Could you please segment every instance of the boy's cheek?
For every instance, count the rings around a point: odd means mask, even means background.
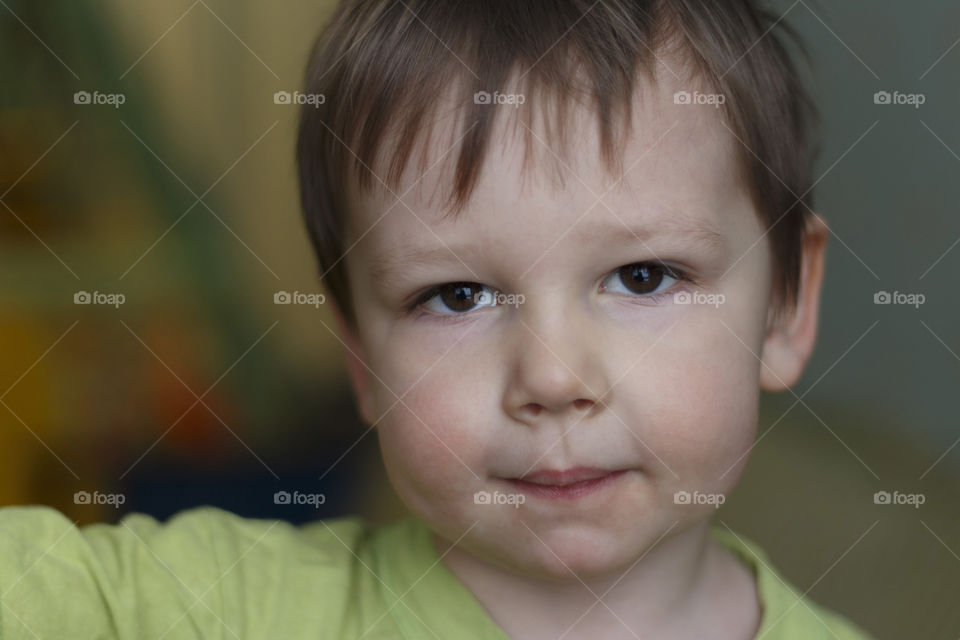
[[[467,429],[448,427],[436,416],[418,413],[426,426],[407,409],[401,406],[393,410],[378,429],[382,457],[390,482],[401,499],[411,510],[436,528],[443,524],[457,523],[455,529],[472,521],[470,514],[475,507],[472,498],[486,480],[486,470],[479,461],[483,457],[477,454],[481,449],[476,437]]]
[[[470,383],[470,378],[475,379],[483,374],[492,350],[478,343],[479,331],[475,325],[442,329],[421,320],[421,324],[403,322],[389,328],[385,327],[372,333],[373,345],[370,350],[374,356],[370,365],[376,373],[375,383],[379,386],[387,386],[398,396],[403,396],[405,403],[412,406],[412,399],[433,387],[433,394],[441,393],[441,397],[464,393],[479,393],[481,389]],[[387,407],[397,399],[384,388],[387,396],[377,401],[388,401]]]
[[[657,372],[657,387],[644,386],[643,379],[650,380],[649,371],[634,372],[622,381],[627,402],[637,410],[636,435],[649,446],[654,470],[667,485],[685,485],[726,486],[731,478],[722,476],[752,444],[755,433],[758,396],[755,370],[757,362],[738,344],[732,344],[730,334],[724,342],[721,335],[713,336],[711,349],[680,348],[664,350],[653,363]],[[662,458],[662,465],[652,455]]]
[[[393,460],[398,471],[415,478],[420,489],[439,492],[469,489],[482,480],[487,472],[482,463],[485,446],[482,423],[468,393],[461,395],[456,389],[427,386],[422,382],[404,398],[404,404],[398,403],[386,416],[378,428],[383,455]]]

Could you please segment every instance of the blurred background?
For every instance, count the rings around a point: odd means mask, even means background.
[[[315,263],[299,217],[293,157],[297,107],[274,102],[275,93],[297,91],[310,45],[334,7],[330,0],[269,2],[250,0],[0,0],[0,412],[0,504],[51,504],[80,524],[115,520],[133,510],[164,518],[192,506],[212,504],[246,516],[304,521],[353,513],[384,522],[404,513],[384,475],[374,432],[366,433],[357,416],[329,309],[273,303],[277,291],[320,292]],[[757,447],[741,484],[717,515],[716,522],[760,543],[783,574],[813,599],[841,611],[880,638],[958,638],[960,632],[960,419],[954,405],[960,390],[960,303],[955,293],[960,273],[960,124],[960,6],[952,3],[845,3],[828,7],[800,0],[769,5],[806,41],[812,61],[804,71],[824,117],[816,202],[832,228],[818,347],[802,381],[792,392],[763,396]],[[275,492],[295,490],[324,494],[320,505],[277,504]],[[123,504],[96,504],[95,492],[122,497]],[[895,504],[897,495],[922,496],[922,505]]]

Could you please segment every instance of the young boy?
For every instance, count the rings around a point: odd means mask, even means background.
[[[571,0],[533,1],[351,0],[342,2],[310,58],[306,92],[325,96],[304,105],[298,145],[302,201],[326,289],[332,298],[360,414],[378,433],[388,476],[412,516],[383,528],[349,517],[302,526],[242,518],[210,507],[188,510],[164,524],[137,513],[118,524],[78,527],[43,506],[0,509],[0,639],[23,638],[639,638],[796,639],[869,637],[850,622],[804,598],[778,575],[757,545],[709,520],[745,468],[756,430],[759,389],[783,391],[798,380],[814,345],[827,230],[812,210],[808,102],[770,17],[746,1]]]

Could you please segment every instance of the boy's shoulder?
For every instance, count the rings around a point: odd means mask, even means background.
[[[282,521],[246,518],[212,506],[197,507],[178,513],[164,523],[141,512],[128,514],[116,524],[94,524],[81,527],[53,508],[41,506],[0,507],[0,636],[6,640],[20,637],[131,638],[170,633],[169,637],[208,637],[222,633],[242,637],[323,637],[319,630],[338,629],[349,620],[352,599],[371,596],[370,580],[355,569],[360,563],[371,563],[370,538],[380,529],[358,517],[333,518],[298,526]],[[51,602],[57,615],[50,616]]]
[[[357,516],[319,520],[300,526],[281,520],[249,518],[212,506],[199,506],[176,513],[165,521],[137,512],[127,514],[116,524],[98,523],[78,526],[59,511],[46,505],[0,507],[0,543],[7,549],[23,544],[33,549],[48,542],[47,554],[70,550],[88,551],[97,556],[105,570],[118,569],[118,564],[128,554],[153,556],[157,561],[191,566],[214,565],[225,569],[240,556],[280,562],[290,559],[300,562],[310,559],[334,564],[363,549],[364,541],[376,530],[370,523]]]
[[[803,595],[781,575],[774,567],[764,550],[755,542],[730,530],[712,524],[710,531],[713,537],[727,549],[755,575],[758,597],[762,607],[761,622],[756,637],[780,640],[807,640],[820,638],[838,640],[871,640],[872,636],[842,615],[821,606]]]

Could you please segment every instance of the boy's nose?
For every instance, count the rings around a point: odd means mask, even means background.
[[[514,327],[513,346],[509,353],[511,378],[504,399],[508,413],[521,421],[530,422],[544,419],[544,413],[555,416],[569,413],[573,419],[579,419],[584,413],[602,408],[602,396],[608,390],[602,371],[602,360],[598,344],[590,339],[586,327],[569,315],[556,313],[542,321],[534,314],[520,314]]]

